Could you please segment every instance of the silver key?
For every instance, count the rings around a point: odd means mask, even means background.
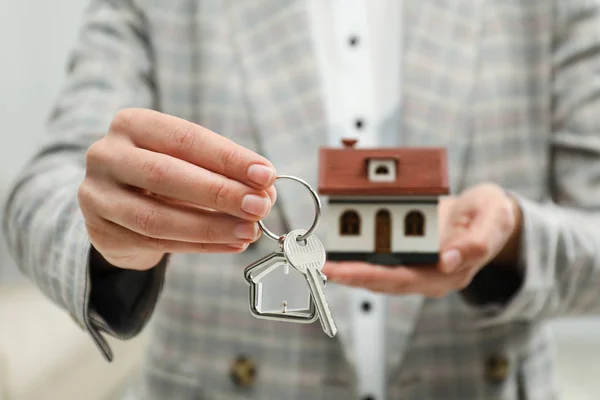
[[[324,275],[321,271],[326,259],[326,253],[323,245],[315,235],[311,235],[304,240],[300,242],[296,239],[306,233],[306,230],[297,229],[286,235],[283,246],[283,253],[291,265],[304,275],[309,286],[312,297],[317,309],[323,330],[329,337],[334,337],[337,332],[337,328],[326,299],[324,288],[326,279]]]
[[[311,297],[310,291],[307,290],[303,274],[291,267],[283,252],[275,251],[246,267],[244,275],[250,287],[249,298],[250,310],[253,316],[261,319],[280,320],[303,323],[312,323],[319,317],[314,303]]]

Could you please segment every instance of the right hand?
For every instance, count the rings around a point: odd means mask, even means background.
[[[268,214],[276,198],[274,186],[276,172],[274,166],[263,157],[221,136],[193,123],[154,111],[142,109],[126,109],[114,116],[109,132],[89,148],[86,157],[86,175],[78,191],[78,198],[92,245],[105,260],[119,268],[145,270],[156,265],[167,252],[232,253],[244,251],[248,244],[258,239],[260,232],[257,222]]]

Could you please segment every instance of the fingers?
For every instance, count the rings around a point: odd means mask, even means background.
[[[447,275],[439,271],[436,266],[400,266],[388,267],[356,262],[331,263],[327,262],[323,271],[330,281],[337,282],[349,286],[365,288],[372,291],[398,295],[420,294],[437,298],[445,296],[458,288],[462,289],[470,282],[469,273],[466,271],[451,275]]]
[[[402,266],[386,267],[360,263],[327,263],[323,271],[331,281],[336,281],[347,285],[365,288],[374,291],[395,294],[420,294],[430,297],[442,297],[452,292],[463,289],[469,285],[475,274],[504,248],[515,226],[516,207],[499,186],[488,184],[475,187],[464,192],[459,198],[446,200],[440,210],[441,251],[439,266]]]
[[[232,179],[165,154],[155,153],[145,149],[131,148],[126,151],[114,150],[112,156],[114,162],[106,164],[110,174],[119,183],[144,189],[162,196],[198,205],[223,212],[237,217],[256,221],[265,217],[270,210],[272,203],[270,196],[275,196],[273,189],[266,191],[254,189]]]
[[[96,242],[101,242],[101,247],[107,247],[115,250],[124,250],[141,249],[154,251],[160,254],[169,253],[219,253],[223,252],[230,253],[235,253],[243,250],[247,247],[248,243],[197,243],[154,238],[138,234],[116,224],[106,221],[106,227],[102,228],[102,235],[98,235],[94,236]],[[91,231],[98,230],[98,228],[87,226]],[[117,252],[122,255],[122,251]]]
[[[263,157],[209,130],[184,120],[149,110],[127,109],[116,115],[107,134],[89,148],[86,157],[86,176],[79,188],[78,199],[94,248],[115,266],[139,269],[152,268],[164,253],[179,252],[232,252],[243,251],[246,244],[259,238],[259,230],[256,222],[268,214],[277,196],[274,188],[275,170],[271,163]]]
[[[512,230],[514,223],[513,209],[512,205],[501,189],[494,185],[487,184],[475,187],[467,191],[458,198],[449,214],[443,230],[441,250],[440,270],[446,273],[450,273],[467,268],[480,267],[486,264],[502,250]]]
[[[113,265],[127,269],[147,269],[155,266],[165,253],[238,253],[243,251],[247,248],[247,243],[233,243],[229,244],[211,243],[195,243],[154,238],[142,235],[106,220],[91,220],[87,219],[85,224],[92,243],[96,248],[104,249],[101,256]]]
[[[456,271],[463,267],[463,261],[464,263],[463,255],[465,252],[464,248],[459,247],[461,246],[457,246],[448,250],[444,250],[441,252],[439,264],[438,268],[443,272],[448,274]]]
[[[241,146],[226,138],[196,124],[176,117],[149,110],[128,109],[120,112],[114,119],[111,126],[111,131],[118,132],[126,132],[136,146],[158,153],[163,153],[188,162],[247,185],[256,189],[265,189],[273,185],[275,178],[275,168],[268,160],[254,152]]]
[[[247,243],[257,240],[259,236],[259,228],[256,222],[242,220],[226,214],[171,204],[150,196],[127,190],[122,187],[89,183],[79,192],[85,208],[94,208],[95,213],[101,218],[148,238],[170,241],[185,242],[172,244],[180,247],[194,243]]]
[[[327,275],[328,279],[345,283],[352,283],[352,284],[365,287],[371,287],[381,282],[392,281],[396,284],[400,284],[413,285],[418,282],[426,279],[431,273],[435,271],[432,267],[418,267],[414,268],[394,267],[387,267],[358,262],[350,262],[332,263],[328,262],[324,268],[323,272]]]
[[[277,192],[275,186],[270,186],[266,191],[271,201],[271,205],[274,205],[276,201],[277,197]]]
[[[513,230],[515,218],[513,208],[511,202],[506,196],[495,198],[489,207],[482,209],[477,218],[473,221],[473,225],[470,234],[472,240],[479,238],[485,238],[485,244],[480,244],[480,252],[489,256],[494,256],[502,247],[507,237]]]

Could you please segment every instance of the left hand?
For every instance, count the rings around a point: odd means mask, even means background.
[[[438,265],[430,266],[381,266],[358,262],[327,262],[323,270],[330,281],[368,289],[372,291],[399,295],[412,294],[421,294],[427,297],[441,298],[454,291],[461,290],[468,286],[477,272],[486,265],[491,264],[507,268],[517,260],[520,237],[521,212],[517,202],[500,187],[494,184],[486,183],[467,189],[457,197],[452,196],[441,199],[438,206],[440,234],[440,261]]]

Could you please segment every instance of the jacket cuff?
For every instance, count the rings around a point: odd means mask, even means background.
[[[111,348],[99,332],[98,325],[91,322],[89,310],[90,289],[89,258],[91,244],[81,211],[77,208],[71,225],[65,235],[65,245],[59,250],[71,256],[61,257],[63,262],[59,269],[60,273],[57,284],[65,288],[62,293],[69,293],[69,298],[63,298],[65,306],[74,322],[90,335],[103,356],[108,361],[112,361],[113,355]]]
[[[489,266],[484,268],[473,281],[471,285],[461,293],[467,302],[473,309],[476,315],[477,325],[482,327],[501,324],[513,321],[531,321],[541,317],[543,309],[548,306],[547,302],[555,285],[554,275],[547,266],[552,264],[549,244],[553,243],[552,237],[558,230],[553,225],[552,216],[548,216],[544,211],[542,206],[516,193],[509,192],[515,199],[520,206],[523,216],[521,230],[520,257],[518,264],[514,266]]]
[[[101,331],[120,339],[129,339],[136,335],[148,321],[153,311],[162,287],[168,257],[164,257],[160,264],[151,273],[142,292],[132,308],[130,316],[126,320],[114,321],[108,321],[90,304],[92,287],[92,279],[90,265],[90,258],[92,247],[81,211],[77,210],[77,215],[65,236],[69,243],[61,250],[72,256],[65,258],[66,264],[61,274],[65,280],[59,283],[69,290],[65,291],[71,294],[70,299],[65,299],[65,304],[73,320],[90,335],[103,356],[109,362],[113,360],[113,352]],[[118,285],[122,285],[120,279]],[[132,278],[127,274],[128,279]]]
[[[155,267],[144,271],[120,269],[109,264],[92,246],[90,250],[88,270],[90,275],[90,297],[88,307],[89,315],[93,325],[115,337],[122,339],[128,339],[137,335],[143,328],[150,318],[161,292],[169,256],[165,255]]]

